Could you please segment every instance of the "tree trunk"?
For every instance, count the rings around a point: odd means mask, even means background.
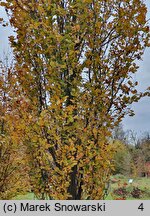
[[[72,170],[71,174],[70,175],[70,184],[68,189],[68,193],[72,196],[68,198],[70,199],[68,200],[76,200],[77,198],[77,165],[73,167]]]

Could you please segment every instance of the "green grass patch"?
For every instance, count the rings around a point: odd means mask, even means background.
[[[35,200],[35,196],[34,193],[26,193],[28,194],[20,195],[18,195],[12,199],[16,200]]]
[[[126,177],[122,175],[116,175],[111,177],[112,182],[111,182],[108,195],[106,198],[106,200],[112,200],[116,198],[118,198],[117,197],[113,192],[119,188],[125,187],[126,190],[128,195],[126,197],[127,200],[136,200],[139,198],[134,198],[131,194],[134,188],[139,188],[142,192],[142,193],[139,199],[142,200],[150,200],[150,178],[140,177],[142,178],[133,178],[133,183],[131,184],[129,184],[128,179],[129,181],[130,177]],[[18,195],[12,199],[16,200],[35,200],[36,198],[34,194],[29,192],[30,193],[19,195]],[[119,198],[119,195],[118,197]]]
[[[126,177],[121,175],[116,175],[111,177],[111,182],[108,195],[106,198],[106,200],[111,200],[119,198],[123,198],[123,197],[128,200],[138,200],[136,199],[145,200],[150,200],[150,178],[140,177],[142,178],[133,178],[133,183],[131,184],[127,181],[131,178],[130,177]],[[139,189],[139,198],[138,196],[135,192],[138,191]],[[117,194],[120,192],[120,195]],[[122,192],[126,191],[125,192],[125,193]],[[135,196],[137,195],[137,197]]]

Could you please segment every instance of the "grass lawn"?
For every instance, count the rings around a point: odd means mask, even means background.
[[[129,178],[122,175],[116,175],[111,177],[112,181],[114,180],[116,182],[111,183],[110,186],[108,196],[107,195],[106,200],[111,200],[115,199],[113,191],[116,189],[120,188],[125,187],[126,191],[128,191],[129,195],[126,196],[126,199],[129,200],[136,200],[137,198],[132,197],[131,192],[135,186],[136,189],[137,187],[141,190],[144,191],[139,199],[142,200],[150,200],[150,178],[144,178],[146,177],[140,178],[133,178],[133,183],[131,184],[128,182]],[[24,195],[19,195],[13,198],[15,200],[34,200],[36,199],[34,195],[34,193],[28,193]]]
[[[141,177],[139,178],[131,178],[133,179],[133,183],[129,183],[128,181],[130,178],[129,176],[129,178],[122,175],[115,175],[117,176],[112,176],[111,179],[117,181],[112,183],[111,183],[108,195],[106,198],[106,200],[112,200],[114,199],[114,195],[113,191],[119,188],[125,188],[125,190],[130,194],[125,198],[128,200],[134,200],[138,199],[143,200],[150,200],[150,178]],[[141,198],[134,198],[131,194],[131,193],[133,190],[133,188],[138,188],[142,191],[143,191],[140,197]]]
[[[35,200],[35,198],[34,193],[28,193],[24,195],[19,195],[13,198],[15,200]]]

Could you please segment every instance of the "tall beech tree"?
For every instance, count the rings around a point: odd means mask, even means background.
[[[37,0],[27,1],[25,0],[7,0],[1,3],[5,8],[9,16],[10,22],[15,29],[16,35],[10,37],[11,44],[13,48],[16,63],[15,67],[18,85],[21,91],[22,98],[25,98],[26,104],[20,123],[24,125],[24,142],[27,146],[30,160],[31,171],[30,172],[33,190],[37,197],[41,199],[51,198],[56,199],[102,199],[104,196],[104,188],[110,174],[112,167],[111,163],[113,151],[111,147],[108,143],[108,138],[111,134],[112,128],[119,123],[126,114],[134,115],[129,105],[138,100],[144,95],[136,90],[137,83],[133,78],[133,74],[138,70],[137,62],[141,57],[146,46],[148,46],[149,32],[149,28],[146,19],[146,7],[142,0]],[[20,106],[20,111],[22,114],[22,109]]]

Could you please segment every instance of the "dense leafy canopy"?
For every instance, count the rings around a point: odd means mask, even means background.
[[[139,100],[142,94],[137,92],[136,87],[138,83],[132,79],[132,75],[136,72],[138,68],[135,61],[140,59],[146,46],[148,46],[149,32],[149,28],[146,21],[146,7],[142,0],[55,0],[34,0],[30,1],[22,0],[7,0],[1,3],[6,9],[9,16],[11,25],[15,28],[16,36],[11,36],[10,39],[13,49],[16,63],[15,66],[15,76],[17,80],[18,100],[18,107],[20,115],[18,125],[23,131],[23,142],[27,148],[29,158],[31,182],[34,193],[41,199],[47,198],[60,199],[103,199],[105,182],[108,180],[112,167],[111,163],[113,151],[111,147],[108,143],[108,138],[111,134],[112,128],[120,122],[126,113],[133,114],[129,107],[130,104]],[[18,135],[19,129],[15,134]]]
[[[27,192],[30,188],[28,171],[29,171],[28,161],[26,153],[26,148],[23,144],[23,127],[21,127],[20,117],[20,113],[18,111],[18,89],[15,89],[16,84],[16,80],[13,75],[13,70],[5,65],[0,63],[0,199],[9,199],[14,198],[16,194]]]

